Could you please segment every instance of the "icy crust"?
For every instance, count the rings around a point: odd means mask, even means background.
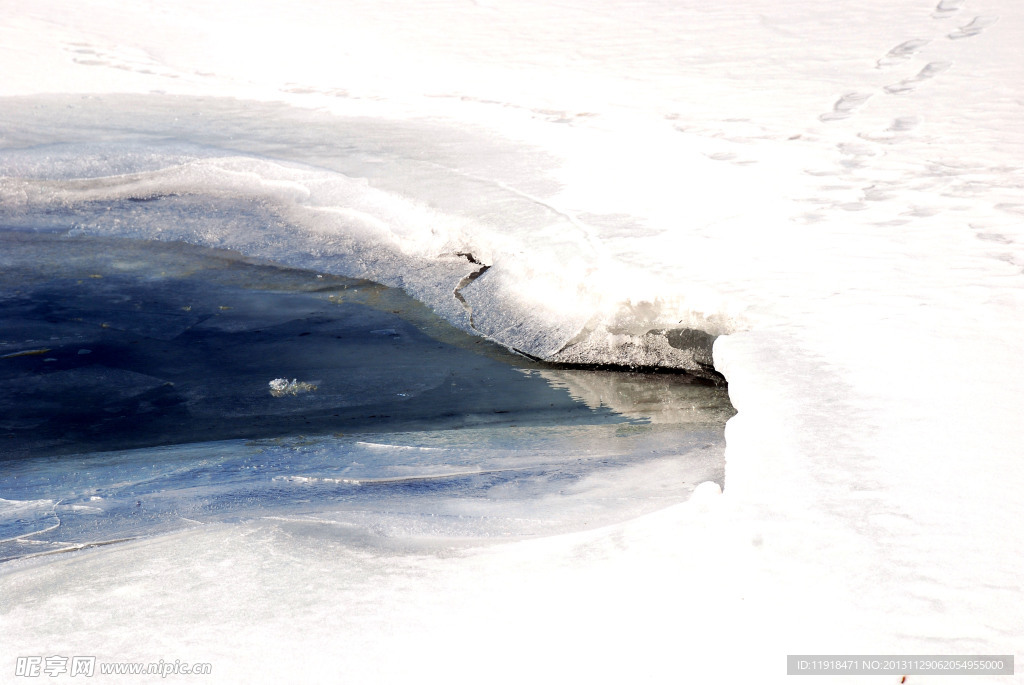
[[[0,498],[0,544],[18,540],[56,528],[58,522],[55,513],[56,501],[48,499],[26,500],[15,500]]]
[[[714,389],[680,385],[640,404],[630,401],[638,387],[615,388],[615,379],[590,376],[581,385],[589,392],[618,396],[617,405],[632,414],[657,417],[652,424],[621,421],[531,426],[516,425],[281,438],[203,442],[121,451],[89,452],[11,465],[0,481],[9,494],[23,499],[0,499],[0,563],[226,522],[282,521],[334,531],[356,543],[385,549],[400,546],[431,547],[569,532],[613,523],[655,510],[686,498],[701,482],[722,482],[722,437]],[[705,404],[695,411],[680,410],[687,398]],[[684,424],[690,429],[681,440],[677,429]],[[36,497],[40,491],[57,495],[49,500]]]
[[[73,233],[175,241],[231,249],[291,266],[366,279],[402,288],[463,330],[473,332],[532,358],[566,364],[674,368],[717,379],[710,353],[714,336],[728,331],[727,318],[657,303],[629,301],[627,279],[615,286],[622,269],[606,267],[609,260],[587,237],[556,216],[548,224],[522,227],[504,234],[487,225],[372,186],[367,180],[324,169],[245,156],[201,157],[182,162],[179,153],[171,154],[167,166],[131,173],[83,178],[32,178],[32,156],[22,152],[14,164],[9,159],[6,171],[23,171],[22,175],[0,177],[0,220],[9,227],[71,229]],[[111,169],[130,164],[157,167],[158,155],[134,152],[125,161],[107,160]],[[527,219],[532,210],[520,210],[507,206],[511,221]]]
[[[671,368],[684,369],[716,381],[725,379],[715,370],[712,354],[712,346],[716,337],[702,330],[693,328],[652,329],[641,334],[636,334],[618,329],[609,330],[608,326],[602,325],[596,330],[586,328],[547,360],[560,363],[588,365],[599,359],[601,364],[634,368]]]

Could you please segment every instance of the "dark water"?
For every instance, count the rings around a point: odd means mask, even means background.
[[[592,409],[528,371],[539,365],[456,330],[398,291],[367,282],[247,262],[235,254],[175,244],[8,232],[0,235],[6,265],[0,277],[0,452],[6,458],[235,438],[254,438],[302,433],[433,428],[501,422],[527,423],[604,422],[625,420],[607,409]],[[300,382],[275,393],[269,384],[276,379]]]

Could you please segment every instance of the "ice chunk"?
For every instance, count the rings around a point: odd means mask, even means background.
[[[317,390],[318,386],[314,383],[293,379],[290,381],[284,378],[277,378],[269,381],[270,391],[274,397],[281,397],[289,395],[299,395]]]

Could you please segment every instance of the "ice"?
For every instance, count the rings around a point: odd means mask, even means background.
[[[337,155],[325,160],[322,143],[309,152],[300,138],[288,153],[291,158],[330,166],[330,170],[277,163],[253,157],[207,156],[181,164],[173,155],[164,169],[84,180],[29,180],[8,184],[5,222],[13,226],[25,216],[49,218],[55,205],[74,218],[75,232],[191,242],[236,249],[287,264],[399,285],[457,325],[533,356],[565,362],[679,367],[700,373],[707,369],[708,344],[697,353],[668,342],[666,333],[697,328],[715,334],[733,330],[735,313],[711,292],[696,302],[661,303],[639,270],[627,270],[612,260],[599,235],[621,231],[618,221],[598,230],[549,204],[559,185],[543,168],[527,171],[505,163],[509,153],[504,144],[471,132],[460,156],[438,142],[430,153],[440,160],[425,162],[423,144],[409,146],[408,135],[430,140],[453,134],[429,122],[369,127],[362,119],[325,120],[300,113],[283,113],[299,127],[311,122],[336,142]],[[222,153],[263,151],[258,139],[238,137],[233,102],[204,100],[207,117],[198,129],[181,133],[212,150],[229,145]],[[149,139],[170,125],[165,104],[134,97],[122,102],[132,112],[130,126],[141,134],[134,157],[153,158]],[[95,126],[112,124],[92,102],[74,104],[83,113],[75,135],[93,139]],[[45,121],[62,110],[60,100],[42,110],[33,109],[25,128],[63,124]],[[295,139],[294,130],[272,127],[264,133]],[[384,169],[363,161],[371,153],[386,157]],[[182,99],[176,106],[188,109],[201,103]],[[526,151],[550,167],[542,152]],[[526,193],[509,183],[537,186]],[[495,158],[485,168],[481,157]]]
[[[305,515],[215,523],[160,538],[5,564],[4,649],[19,654],[78,650],[115,660],[177,656],[213,661],[229,681],[349,678],[369,682],[527,680],[782,682],[785,654],[1011,654],[1022,650],[1020,517],[1023,367],[1019,360],[1024,262],[1021,7],[1008,1],[834,4],[756,0],[734,3],[351,2],[327,12],[319,2],[173,5],[43,1],[11,11],[1,30],[0,219],[10,228],[96,236],[181,241],[232,250],[325,274],[375,278],[403,288],[457,326],[531,354],[575,362],[694,363],[706,344],[682,354],[671,342],[696,330],[715,338],[711,356],[739,413],[727,423],[723,494],[705,486],[688,502],[601,528],[444,552],[431,544],[380,549],[366,519]],[[619,390],[583,376],[571,381],[553,380],[582,402],[615,408]],[[18,320],[19,339],[2,353],[45,349],[48,328]],[[270,379],[321,380],[320,375],[267,367],[257,381],[267,403],[320,397],[271,398]],[[288,486],[342,487],[345,473],[310,471]],[[379,522],[436,542],[405,510]],[[119,608],[125,596],[140,600],[128,622]],[[4,364],[46,363],[33,355],[2,360]],[[686,420],[676,404],[663,415]]]
[[[703,481],[721,480],[721,430],[709,418],[705,427],[689,429],[682,440],[677,426],[592,419],[572,424],[483,426],[409,432],[365,431],[243,441],[222,441],[9,461],[0,483],[14,500],[4,500],[0,523],[9,534],[0,544],[0,556],[6,560],[38,556],[230,521],[280,521],[325,528],[331,537],[345,536],[360,540],[360,546],[440,550],[493,539],[513,539],[585,529],[645,513],[681,499]],[[37,499],[41,493],[58,499]]]
[[[268,383],[272,395],[276,397],[282,397],[288,395],[296,395],[317,390],[317,384],[304,381],[299,381],[296,379],[289,380],[282,378],[277,378],[272,380]]]
[[[19,232],[1,233],[11,270],[0,277],[0,321],[9,310],[18,326],[4,329],[12,349],[0,371],[3,441],[1,490],[13,499],[0,522],[13,532],[0,547],[0,556],[10,561],[92,548],[223,521],[262,519],[333,526],[361,544],[434,547],[476,540],[553,534],[634,516],[681,499],[701,481],[722,478],[722,428],[731,411],[724,389],[683,376],[552,369],[456,330],[404,293],[369,282],[256,263],[235,253],[174,243]],[[40,326],[53,347],[30,348]],[[282,370],[297,373],[289,378],[271,375]],[[653,394],[643,380],[659,381]]]
[[[50,530],[58,525],[55,510],[56,501],[50,500],[10,500],[2,499],[0,505],[0,543],[10,542]]]

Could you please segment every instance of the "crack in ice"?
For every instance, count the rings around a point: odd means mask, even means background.
[[[458,252],[455,256],[464,257],[472,264],[479,265],[480,267],[462,278],[455,288],[453,292],[454,297],[461,303],[467,314],[470,328],[479,334],[484,335],[476,327],[473,320],[473,308],[462,294],[461,291],[486,272],[491,266],[481,262],[470,252]]]

